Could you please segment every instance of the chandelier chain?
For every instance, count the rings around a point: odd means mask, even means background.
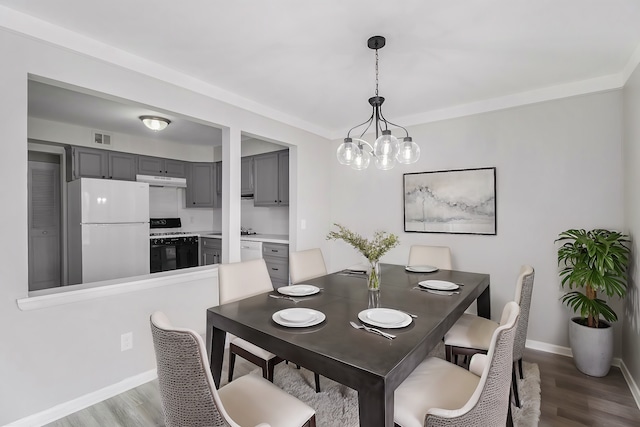
[[[379,74],[378,69],[378,49],[376,49],[375,52],[375,87],[376,85],[375,91],[375,95],[378,96],[379,96],[378,89]]]

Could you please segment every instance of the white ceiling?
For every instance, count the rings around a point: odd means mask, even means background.
[[[327,135],[341,135],[371,114],[367,100],[374,92],[374,52],[366,47],[368,37],[378,34],[387,37],[387,46],[380,50],[380,94],[387,99],[384,110],[388,118],[401,124],[413,124],[420,115],[517,95],[587,82],[606,82],[601,89],[624,83],[622,76],[632,63],[640,42],[640,4],[639,0],[417,0],[387,1],[375,0],[326,0],[313,2],[297,0],[193,0],[178,2],[171,0],[111,0],[103,3],[80,0],[0,0],[0,4],[126,51],[201,80],[233,96],[236,103],[240,99],[316,126]],[[584,86],[598,91],[598,83]]]

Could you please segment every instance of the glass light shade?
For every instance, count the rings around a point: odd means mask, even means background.
[[[379,138],[375,142],[373,148],[373,155],[376,157],[386,157],[395,158],[398,152],[399,147],[399,143],[397,138],[393,136],[389,130],[384,130]]]
[[[366,150],[360,145],[359,148],[359,153],[356,154],[354,161],[350,166],[355,170],[362,170],[367,169],[370,163],[371,157],[370,153]]]
[[[402,143],[400,143],[400,147],[396,158],[399,163],[404,164],[408,164],[415,163],[419,159],[420,155],[420,147],[414,142],[413,142],[411,137],[405,137]]]
[[[168,119],[160,117],[148,116],[141,116],[140,119],[146,127],[154,131],[159,131],[163,130],[171,123]]]
[[[352,165],[358,153],[361,151],[355,143],[353,143],[351,138],[345,138],[344,142],[339,146],[336,153],[339,163],[346,165]]]
[[[395,165],[395,159],[394,157],[386,156],[382,156],[380,157],[376,157],[375,164],[378,169],[383,170],[387,170],[392,169]]]

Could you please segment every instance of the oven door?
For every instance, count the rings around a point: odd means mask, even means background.
[[[152,241],[150,245],[150,273],[154,273],[164,271],[174,270],[178,268],[178,254],[177,247],[175,242],[167,243],[168,242],[160,243],[155,243]]]
[[[176,268],[180,269],[181,268],[195,267],[199,265],[199,257],[198,253],[199,247],[198,239],[199,238],[195,237],[185,239],[177,244],[176,247],[177,259]]]

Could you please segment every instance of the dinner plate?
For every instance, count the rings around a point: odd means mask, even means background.
[[[316,294],[321,290],[317,287],[312,285],[304,284],[299,284],[297,285],[283,286],[278,288],[277,291],[282,294],[290,296],[306,296]]]
[[[439,280],[425,280],[427,281],[422,281],[418,283],[419,286],[428,289],[438,290],[445,291],[449,291],[458,290],[460,287],[456,284],[451,282]]]
[[[410,272],[425,273],[434,272],[438,271],[438,268],[433,266],[425,265],[409,265],[405,267],[405,271],[406,270]]]
[[[316,310],[305,308],[291,308],[287,309],[281,310],[272,315],[273,321],[283,326],[296,328],[313,326],[323,322],[326,318],[325,314]]]
[[[407,326],[412,323],[412,318],[407,314],[401,311],[383,308],[374,308],[370,309],[364,310],[358,314],[358,318],[363,322],[370,325],[385,328],[402,328]]]

